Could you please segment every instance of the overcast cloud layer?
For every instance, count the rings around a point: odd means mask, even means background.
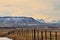
[[[29,16],[35,18],[41,18],[49,21],[54,20],[58,20],[56,19],[60,20],[60,0],[0,0],[0,16]]]

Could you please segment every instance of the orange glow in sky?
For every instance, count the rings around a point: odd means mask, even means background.
[[[60,8],[59,4],[60,6],[60,0],[0,0],[0,16],[29,16],[35,18],[40,18],[41,20],[41,18],[49,21],[59,19],[60,21],[60,9],[58,8]]]

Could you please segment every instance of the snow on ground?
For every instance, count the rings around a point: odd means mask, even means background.
[[[5,37],[0,37],[0,40],[12,40],[12,39]]]

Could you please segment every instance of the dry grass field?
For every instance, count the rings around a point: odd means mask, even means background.
[[[0,37],[8,37],[13,39],[14,40],[60,40],[60,32],[59,31],[55,31],[55,28],[54,31],[51,29],[45,29],[47,30],[43,29],[38,28],[40,29],[35,28],[37,29],[31,28],[20,28],[18,29],[0,29]],[[56,30],[58,30],[57,28]]]

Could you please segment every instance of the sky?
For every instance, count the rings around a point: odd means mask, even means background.
[[[56,20],[60,20],[60,0],[0,0],[0,16],[23,16],[32,17],[38,19],[43,19],[49,21]]]

